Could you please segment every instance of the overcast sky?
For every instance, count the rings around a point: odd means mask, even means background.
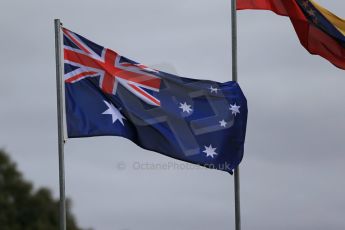
[[[248,100],[249,114],[245,156],[241,165],[241,192],[243,229],[288,230],[345,230],[345,103],[345,71],[338,69],[322,58],[310,55],[300,44],[288,19],[269,12],[243,11],[238,14],[239,58],[239,82]],[[28,179],[34,182],[35,186],[47,186],[53,190],[54,196],[58,198],[58,172],[54,38],[53,18],[60,18],[66,27],[100,44],[107,46],[132,59],[186,77],[227,81],[231,79],[231,53],[230,0],[177,0],[173,1],[151,0],[118,0],[38,1],[0,0],[0,67],[2,75],[0,79],[0,147],[8,151]],[[92,227],[96,230],[206,230],[210,229],[225,230],[234,229],[233,177],[224,172],[206,169],[182,170],[177,168],[168,170],[138,170],[138,163],[175,164],[185,168],[185,163],[141,149],[125,139],[117,137],[98,137],[69,140],[66,146],[66,193],[73,201],[73,211],[82,227]],[[319,2],[340,16],[345,17],[345,1],[337,0]]]

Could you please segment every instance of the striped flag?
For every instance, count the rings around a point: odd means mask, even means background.
[[[345,20],[338,17],[312,0],[237,0],[237,9],[240,10],[250,9],[265,10],[270,10],[280,15],[289,17],[295,29],[301,43],[311,54],[319,55],[326,59],[339,68],[345,69]]]

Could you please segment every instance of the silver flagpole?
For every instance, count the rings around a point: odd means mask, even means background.
[[[62,56],[61,45],[61,28],[62,24],[59,19],[54,19],[55,29],[55,41],[56,63],[56,75],[57,97],[57,110],[58,132],[58,143],[59,165],[59,181],[60,193],[59,228],[61,230],[66,230],[66,210],[65,187],[65,180],[64,159],[64,142],[65,144],[64,135],[64,122],[63,110],[64,112],[63,104],[64,106],[63,99],[63,94],[62,75],[63,73],[61,61]]]
[[[237,58],[237,0],[232,0],[231,7],[231,12],[232,34],[232,80],[237,82],[238,80]],[[241,220],[240,199],[240,182],[239,165],[234,171],[234,183],[235,205],[235,229],[237,230],[241,230]]]

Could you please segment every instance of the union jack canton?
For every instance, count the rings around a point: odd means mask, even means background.
[[[145,90],[149,89],[158,92],[160,85],[160,78],[149,73],[158,72],[143,65],[129,60],[119,55],[115,52],[109,49],[99,46],[68,30],[63,27],[64,43],[64,62],[77,68],[74,70],[65,74],[65,82],[74,83],[88,77],[95,77],[100,75],[99,86],[105,94],[106,93],[115,95],[119,83],[121,85],[147,103],[153,105],[158,106],[160,105],[160,101]]]

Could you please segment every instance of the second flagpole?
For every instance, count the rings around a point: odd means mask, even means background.
[[[237,57],[237,0],[231,0],[231,16],[232,38],[232,80],[237,82],[238,80]],[[240,198],[240,181],[239,166],[237,166],[234,171],[234,184],[235,206],[235,229],[237,230],[241,230],[241,219]]]

